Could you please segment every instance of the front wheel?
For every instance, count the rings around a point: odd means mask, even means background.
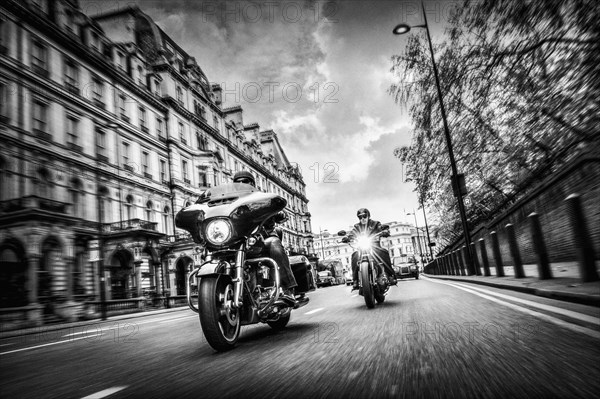
[[[200,281],[199,294],[199,311],[201,326],[204,334],[210,346],[218,351],[224,351],[232,349],[238,340],[240,331],[240,323],[239,310],[233,307],[234,297],[234,286],[229,276],[220,275],[214,276],[202,277]]]
[[[371,277],[372,271],[368,261],[363,261],[360,266],[360,274],[362,285],[362,293],[364,297],[367,308],[373,308],[375,305],[374,288],[371,281]]]

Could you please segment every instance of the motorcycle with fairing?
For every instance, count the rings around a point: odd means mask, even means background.
[[[389,237],[389,226],[384,225],[381,232],[373,234],[368,234],[364,231],[357,234],[353,232],[348,233],[344,230],[338,231],[338,236],[343,236],[341,243],[347,243],[358,252],[358,258],[359,271],[358,275],[359,295],[364,297],[365,303],[368,308],[373,308],[376,303],[384,303],[386,293],[389,289],[390,285],[380,260],[374,251],[374,243],[382,237]]]
[[[264,322],[274,329],[283,329],[288,323],[293,309],[307,304],[308,298],[292,303],[281,298],[279,266],[274,259],[261,255],[264,245],[262,230],[264,223],[281,215],[287,203],[285,199],[275,194],[261,192],[251,185],[243,183],[231,183],[212,188],[203,193],[196,203],[183,209],[177,213],[175,221],[177,227],[187,230],[200,248],[202,262],[189,273],[187,281],[187,305],[199,315],[202,330],[210,346],[219,351],[225,351],[233,348],[238,340],[241,326]],[[297,282],[296,295],[301,295],[314,289],[308,277],[309,261],[302,255],[290,265]],[[194,304],[191,292],[194,285],[198,286],[198,304]]]

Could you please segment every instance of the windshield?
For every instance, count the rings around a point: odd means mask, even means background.
[[[231,196],[233,194],[238,194],[239,197],[241,193],[242,194],[248,194],[255,191],[259,191],[256,188],[248,184],[242,183],[227,183],[229,184],[220,185],[209,189],[202,193],[196,202],[197,203],[201,203],[206,202],[210,200],[216,200],[222,198]]]

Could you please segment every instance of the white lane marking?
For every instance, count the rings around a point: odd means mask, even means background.
[[[315,309],[305,313],[303,314],[307,315],[315,313],[324,309],[325,308],[319,308]]]
[[[521,306],[512,304],[485,294],[463,287],[450,283],[438,281],[431,279],[430,281],[435,283],[448,285],[458,289],[460,289],[473,294],[513,309],[545,320],[568,329],[585,334],[594,338],[600,339],[600,332],[594,330],[570,323],[552,316],[525,308]]]
[[[61,336],[63,337],[67,337],[77,335],[83,334],[87,334],[89,332],[87,331],[81,331],[83,332],[78,332],[65,335]]]
[[[99,334],[84,337],[74,338],[69,339],[45,344],[38,345],[14,350],[5,352],[0,352],[0,355],[3,355],[18,352],[35,349],[48,346],[55,345],[63,343],[71,342],[83,339],[88,339],[92,338],[103,335],[101,333]]]
[[[118,387],[114,387],[97,392],[91,395],[89,395],[81,399],[100,399],[106,397],[124,389],[128,387],[126,386],[116,386]]]
[[[167,323],[172,321],[179,320],[187,319],[193,317],[195,318],[195,315],[191,315],[187,316],[181,317],[169,319],[167,320],[160,321],[157,323]]]
[[[572,311],[556,307],[518,298],[511,296],[487,290],[477,287],[470,286],[458,283],[454,283],[454,284],[462,286],[479,291],[502,298],[507,299],[541,309],[550,311],[559,314],[590,323],[595,325],[600,326],[600,319],[597,317],[590,316]]]

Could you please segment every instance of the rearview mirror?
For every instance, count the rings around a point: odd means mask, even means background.
[[[346,235],[346,231],[342,230],[341,230],[336,234],[339,236],[344,236]]]

